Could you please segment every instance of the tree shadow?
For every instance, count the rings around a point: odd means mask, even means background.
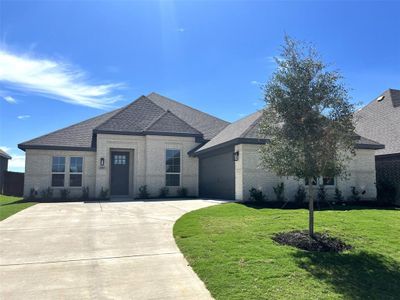
[[[378,254],[373,254],[362,251],[355,253],[344,253],[340,254],[332,253],[324,253],[297,251],[294,256],[299,267],[307,271],[317,279],[331,285],[335,291],[341,294],[346,298],[353,299],[400,299],[400,263],[389,257]]]

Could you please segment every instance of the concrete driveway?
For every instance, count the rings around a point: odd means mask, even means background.
[[[211,299],[210,294],[179,251],[173,239],[172,228],[175,221],[186,212],[221,202],[195,199],[179,201],[84,203],[58,203],[38,204],[0,222],[0,299]]]

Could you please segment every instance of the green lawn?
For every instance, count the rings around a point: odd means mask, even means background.
[[[271,236],[276,232],[307,228],[308,210],[257,209],[234,203],[230,203],[202,209],[188,213],[178,220],[174,227],[174,236],[179,247],[193,268],[216,299],[400,299],[400,210],[359,209],[315,212],[316,231],[327,231],[355,247],[353,250],[341,254],[327,253],[311,253],[287,246],[278,245],[271,240]]]
[[[18,197],[14,197],[10,196],[0,195],[0,221],[5,219],[10,216],[18,212],[35,204],[37,204],[34,202],[25,202],[22,198]]]

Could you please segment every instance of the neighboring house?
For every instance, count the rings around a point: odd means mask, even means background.
[[[260,119],[261,113],[257,112],[232,124],[157,94],[151,93],[122,108],[20,144],[19,148],[26,151],[25,181],[24,194],[28,195],[31,188],[42,190],[52,186],[56,191],[67,187],[71,192],[71,197],[79,197],[82,193],[82,187],[89,187],[90,197],[97,197],[102,189],[108,189],[113,197],[137,197],[141,186],[146,185],[152,197],[157,197],[161,188],[168,186],[171,196],[177,195],[178,188],[187,188],[190,196],[199,196],[241,200],[248,198],[248,190],[252,187],[261,188],[271,196],[272,186],[281,181],[287,182],[287,197],[291,198],[299,183],[293,179],[282,179],[259,168],[258,148],[264,141],[257,138],[257,125]],[[361,138],[357,143],[357,155],[350,165],[351,176],[348,181],[337,181],[345,195],[349,195],[351,185],[365,192],[363,198],[372,198],[376,197],[374,156],[376,149],[382,149],[383,145]],[[331,188],[336,184],[336,179],[324,179]]]
[[[397,201],[400,205],[400,90],[393,89],[389,89],[382,94],[356,113],[356,131],[361,135],[379,142],[385,145],[384,149],[377,150],[375,158],[376,162],[377,181],[390,181],[397,186]]]
[[[9,155],[4,151],[0,149],[0,194],[2,194],[4,193],[4,189],[5,173],[8,169],[8,160],[11,159],[11,156]]]

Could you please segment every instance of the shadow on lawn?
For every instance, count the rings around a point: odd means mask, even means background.
[[[314,276],[315,278],[331,285],[335,290],[346,298],[353,299],[399,299],[400,291],[400,263],[390,258],[377,254],[373,254],[365,252],[339,254],[329,253],[321,253],[298,251],[294,256],[299,266]]]

